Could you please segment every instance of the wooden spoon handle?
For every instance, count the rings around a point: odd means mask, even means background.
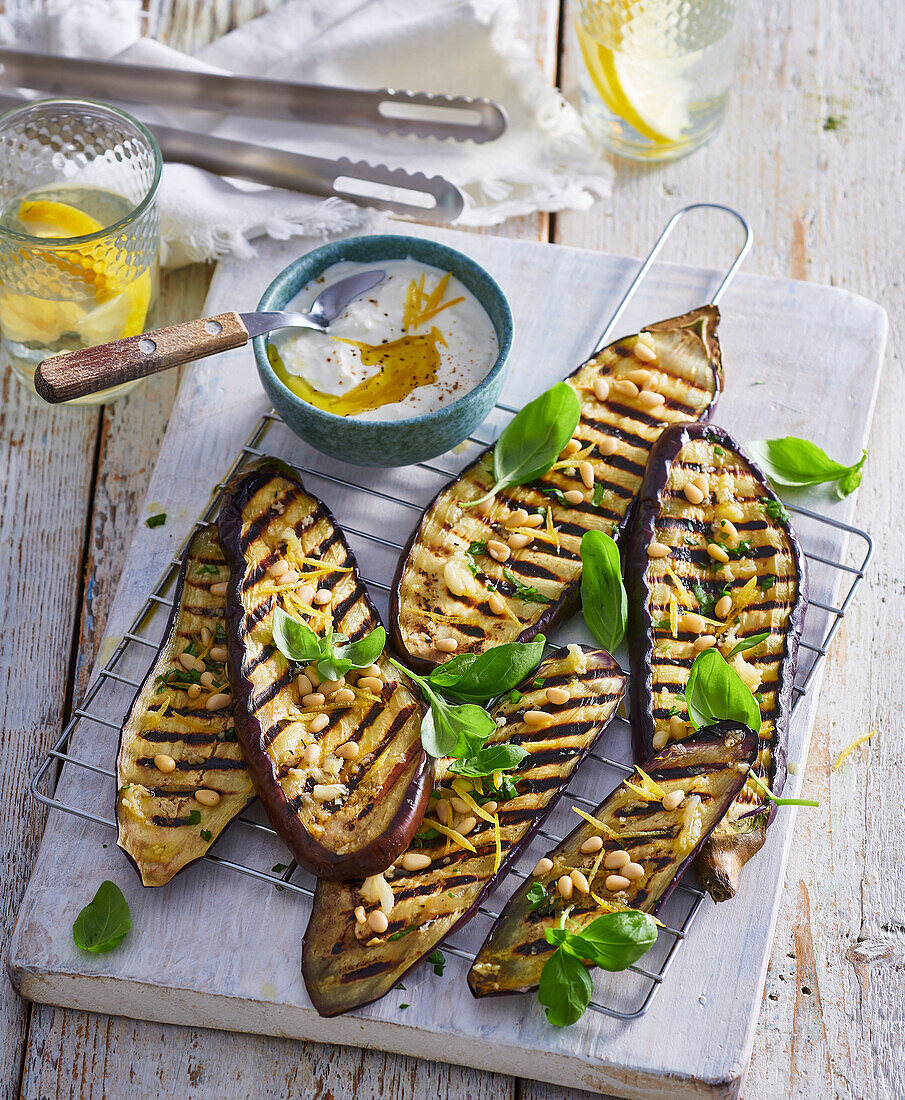
[[[215,316],[166,327],[152,332],[62,354],[44,360],[36,369],[34,379],[36,391],[47,402],[58,403],[89,395],[181,364],[245,345],[250,336],[238,313],[230,312]]]

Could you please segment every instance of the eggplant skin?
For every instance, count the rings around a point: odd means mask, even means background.
[[[647,774],[667,792],[680,788],[687,793],[682,805],[671,811],[664,810],[659,800],[642,798],[623,781],[591,814],[612,829],[618,836],[603,835],[603,850],[598,855],[581,853],[581,844],[602,832],[585,820],[547,855],[554,867],[543,875],[531,875],[510,898],[477,955],[466,980],[475,998],[529,992],[537,987],[543,966],[554,948],[545,941],[545,930],[557,926],[564,908],[571,907],[569,922],[582,928],[607,911],[632,908],[655,914],[672,892],[684,872],[743,785],[758,748],[756,735],[745,726],[720,721],[682,742],[672,742],[642,767]],[[602,862],[608,852],[625,849],[646,873],[617,894],[607,891],[604,884],[609,873]],[[575,890],[568,903],[558,894],[557,880],[574,868],[583,871],[591,886],[589,895]],[[536,883],[543,886],[548,897],[540,906],[532,906],[527,893]]]
[[[361,882],[319,882],[303,948],[303,975],[314,1006],[322,1016],[333,1016],[377,999],[393,988],[404,975],[457,928],[469,920],[489,890],[499,881],[541,824],[580,763],[606,730],[624,694],[625,676],[607,652],[574,646],[551,653],[519,688],[523,697],[515,703],[507,699],[493,710],[495,716],[506,720],[490,741],[521,743],[530,753],[512,773],[518,796],[499,803],[501,864],[495,874],[495,827],[479,819],[467,836],[478,851],[474,854],[456,847],[446,856],[446,840],[442,836],[416,849],[433,860],[424,870],[395,869],[389,880],[396,897],[386,934],[374,938],[367,925],[358,925],[354,911],[361,904],[368,912],[375,906],[364,901]],[[541,730],[524,725],[522,718],[525,709],[544,709],[554,717],[553,725]],[[567,689],[572,697],[566,704],[550,705],[544,691],[553,685]],[[454,775],[447,773],[438,781],[436,793],[445,799],[452,796]],[[387,938],[414,926],[415,930],[393,939]],[[432,802],[434,818],[439,803]]]
[[[117,762],[116,812],[119,843],[147,887],[164,886],[175,874],[205,854],[223,830],[253,799],[254,793],[235,731],[231,706],[210,712],[204,705],[209,696],[227,690],[224,662],[210,658],[210,648],[227,644],[222,632],[226,598],[211,593],[211,586],[226,581],[227,569],[214,528],[204,527],[195,534],[186,549],[174,591],[173,608],[154,662],[137,691],[121,730]],[[187,693],[188,684],[168,686],[158,678],[186,675],[178,658],[192,642],[220,685],[192,700]],[[221,797],[215,807],[200,804],[193,795],[200,788],[217,791]],[[153,760],[162,754],[176,762],[170,773],[160,772]]]
[[[218,522],[221,544],[230,566],[226,615],[236,726],[254,786],[271,823],[301,866],[324,879],[375,874],[406,849],[427,805],[431,787],[431,770],[419,738],[423,704],[407,680],[398,675],[383,654],[378,660],[384,684],[379,696],[352,685],[356,700],[345,708],[328,701],[320,707],[304,704],[295,671],[272,644],[272,609],[279,604],[322,634],[327,625],[355,641],[381,624],[360,577],[351,551],[327,506],[307,492],[294,469],[269,459],[239,478],[223,495]],[[268,569],[279,560],[288,560],[301,574],[295,589],[279,589]],[[327,606],[301,605],[297,588],[329,588],[332,598]],[[311,790],[336,783],[343,789],[337,800],[315,801]],[[360,746],[358,758],[341,761],[333,751],[351,740]],[[303,762],[304,749],[316,744],[322,755],[313,765]],[[315,717],[326,712],[330,720],[323,730],[311,730]]]
[[[807,604],[807,573],[804,555],[787,519],[770,517],[763,505],[778,500],[762,473],[727,432],[716,426],[684,425],[665,430],[653,449],[644,480],[626,557],[626,576],[629,599],[628,641],[632,671],[631,701],[636,757],[643,758],[652,751],[654,735],[668,730],[671,694],[682,694],[695,653],[691,644],[696,636],[680,628],[674,640],[669,629],[652,625],[669,617],[662,600],[651,613],[652,583],[657,597],[665,591],[659,560],[647,556],[652,540],[670,545],[669,561],[678,575],[714,594],[728,582],[731,594],[740,590],[749,579],[744,562],[754,562],[757,577],[776,577],[776,587],[758,592],[756,600],[731,619],[733,626],[717,640],[724,654],[740,639],[769,629],[771,637],[756,649],[735,658],[744,673],[763,676],[761,752],[754,770],[779,794],[786,779],[785,751],[800,637]],[[763,846],[767,826],[775,812],[749,783],[703,849],[695,868],[704,886],[717,902],[735,896],[741,866]],[[720,567],[708,556],[703,539],[723,516],[723,509],[736,503],[746,518],[734,522],[740,539],[751,542],[751,553]],[[703,469],[708,474],[710,493],[699,507],[687,502],[680,484]],[[763,804],[763,814],[742,817]],[[661,649],[667,660],[656,659]]]
[[[580,538],[588,530],[602,530],[620,539],[642,480],[650,448],[667,424],[708,419],[722,387],[722,362],[716,331],[720,313],[713,305],[646,326],[656,347],[657,360],[650,364],[635,356],[636,337],[623,337],[580,366],[566,380],[578,393],[583,414],[574,435],[583,445],[578,457],[590,463],[604,497],[595,506],[576,468],[552,469],[531,485],[512,486],[496,494],[490,511],[474,508],[463,511],[456,501],[477,499],[492,486],[492,446],[438,493],[428,506],[401,555],[390,598],[390,624],[394,646],[415,671],[426,671],[450,657],[434,645],[440,635],[457,640],[456,653],[480,652],[502,642],[531,640],[539,632],[548,632],[577,611],[580,595]],[[511,532],[505,521],[520,507],[532,513],[549,509],[559,542],[558,548],[544,528],[528,530],[532,540],[502,564],[485,553],[470,558],[467,552],[473,544],[493,539],[505,542]],[[651,376],[646,385],[662,392],[666,402],[652,410],[612,389],[602,402],[594,391],[595,380],[621,381],[626,373],[644,370]],[[549,602],[525,602],[511,578],[536,589]],[[454,597],[444,580],[447,564],[453,569],[464,592]],[[586,493],[584,503],[568,504],[554,495],[577,489]],[[494,592],[504,600],[506,615],[492,613],[488,600]]]

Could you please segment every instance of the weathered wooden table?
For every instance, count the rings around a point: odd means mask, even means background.
[[[800,815],[744,1100],[905,1097],[905,898],[896,869],[897,850],[905,841],[903,742],[897,705],[902,699],[901,625],[905,611],[905,545],[892,507],[905,472],[897,398],[905,393],[896,339],[902,332],[901,230],[897,215],[905,206],[902,154],[903,106],[898,80],[905,40],[905,9],[875,0],[854,7],[839,0],[765,0],[747,13],[736,88],[725,129],[703,153],[663,169],[618,164],[613,198],[587,213],[523,219],[499,228],[498,233],[640,255],[675,208],[700,198],[726,202],[747,213],[757,238],[747,270],[843,285],[882,302],[890,312],[891,344],[856,518],[877,538],[877,560],[832,650],[804,787],[822,806]],[[0,818],[7,853],[2,881],[2,943],[6,944],[43,827],[43,815],[26,794],[28,778],[87,684],[122,560],[178,384],[172,372],[149,381],[131,398],[100,411],[52,410],[32,399],[9,377],[4,378],[0,414],[0,509],[5,567],[2,605]],[[209,1097],[462,1098],[545,1100],[585,1095],[544,1085],[373,1052],[145,1023],[25,1004],[0,980],[0,1097]],[[280,0],[150,0],[149,31],[186,50],[200,45]],[[550,80],[572,88],[579,62],[564,13],[554,0],[524,0],[524,27]],[[212,272],[198,265],[167,277],[163,301],[168,320],[197,315]],[[671,247],[671,258],[714,263],[714,242],[689,226]],[[872,727],[879,732],[852,768],[830,772],[838,748]]]

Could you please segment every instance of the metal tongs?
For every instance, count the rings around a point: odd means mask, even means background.
[[[0,48],[0,85],[154,106],[209,110],[277,120],[374,129],[379,132],[483,143],[498,138],[506,129],[506,116],[499,104],[487,99],[382,89],[370,91],[91,60]],[[444,179],[343,158],[335,161],[215,137],[209,134],[151,125],[164,157],[221,174],[322,196],[336,195],[358,204],[437,221],[453,221],[462,210],[464,200],[456,187]]]

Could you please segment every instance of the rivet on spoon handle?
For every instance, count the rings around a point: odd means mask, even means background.
[[[36,368],[34,380],[37,392],[46,402],[59,403],[85,396],[144,377],[165,369],[245,345],[250,336],[238,313],[229,312],[212,317],[190,321],[108,343],[58,355],[45,360]]]

